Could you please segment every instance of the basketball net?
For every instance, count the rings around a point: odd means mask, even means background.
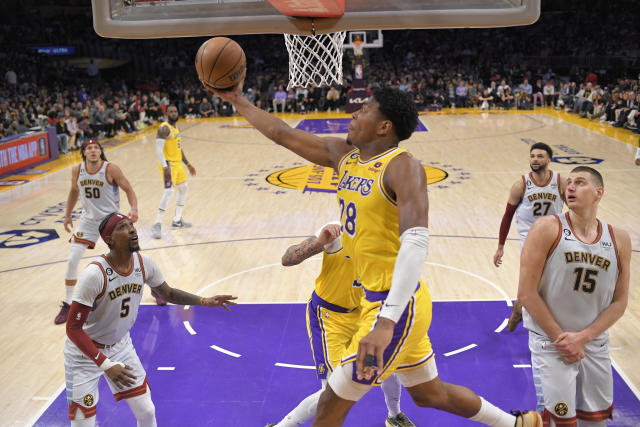
[[[343,44],[346,35],[346,31],[335,33],[308,35],[284,34],[286,47],[289,54],[289,81],[287,88],[315,86],[315,87],[330,86],[335,83],[342,85],[342,62]]]

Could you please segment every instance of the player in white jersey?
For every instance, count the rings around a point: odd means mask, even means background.
[[[529,345],[532,356],[532,366],[539,371],[544,401],[543,419],[546,425],[580,426],[605,426],[613,411],[613,385],[609,347],[608,329],[623,315],[628,301],[631,243],[628,233],[598,220],[597,209],[604,192],[602,177],[595,169],[580,165],[572,170],[567,180],[566,199],[569,211],[564,214],[543,217],[534,223],[530,230],[522,251],[518,296],[524,307],[524,325],[529,331]]]
[[[556,214],[562,212],[566,182],[560,178],[559,173],[549,170],[549,165],[553,156],[552,150],[546,143],[538,142],[530,146],[530,164],[531,172],[518,179],[511,187],[508,201],[500,226],[498,247],[493,257],[493,261],[496,268],[501,265],[504,252],[504,247],[509,231],[512,219],[515,214],[521,250],[529,229],[537,219],[542,216]],[[522,319],[522,311],[521,304],[516,299],[507,325],[508,331],[513,332]]]
[[[640,166],[640,140],[639,142],[639,146],[636,152],[635,158],[634,160],[636,165]]]
[[[229,311],[228,305],[235,305],[232,295],[222,295],[205,298],[168,286],[158,267],[148,256],[139,253],[138,236],[131,220],[123,214],[113,213],[105,217],[99,225],[99,233],[110,249],[109,253],[98,258],[83,270],[74,294],[66,329],[67,337],[64,348],[66,386],[69,415],[72,426],[95,426],[96,407],[98,400],[98,382],[101,375],[105,376],[116,401],[126,400],[135,416],[139,426],[156,426],[155,408],[152,402],[145,371],[133,346],[129,332],[136,319],[145,282],[168,302],[184,305],[222,306]]]
[[[65,276],[65,297],[59,312],[55,317],[54,324],[60,324],[66,322],[69,309],[77,278],[79,262],[87,248],[93,249],[99,237],[98,227],[102,219],[110,213],[119,211],[119,187],[125,192],[131,209],[129,216],[133,223],[138,219],[136,194],[120,168],[107,160],[102,147],[97,140],[88,140],[83,144],[81,154],[84,162],[72,168],[71,186],[66,205],[64,227],[67,232],[71,232],[73,227],[72,213],[78,199],[82,201],[82,213],[77,226],[70,240],[71,245]]]

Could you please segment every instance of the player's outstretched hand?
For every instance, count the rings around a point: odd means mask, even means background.
[[[65,217],[64,220],[64,227],[67,232],[71,233],[73,229],[73,225],[71,217]]]
[[[120,389],[134,385],[137,378],[130,372],[134,369],[128,365],[124,365],[117,363],[113,366],[104,372]]]
[[[375,328],[360,341],[356,358],[356,364],[357,376],[359,380],[364,379],[368,380],[372,378],[376,372],[384,367],[384,359],[383,355],[384,351],[392,340],[395,323],[390,320],[382,317],[378,319]]]
[[[329,224],[323,227],[318,238],[319,243],[324,246],[332,242],[341,235],[341,226],[337,224]]]
[[[496,267],[499,267],[502,263],[502,259],[504,252],[505,251],[501,248],[498,248],[493,257],[493,262]]]
[[[221,306],[230,312],[228,305],[238,305],[233,300],[237,299],[237,297],[230,295],[218,295],[211,297],[202,299],[202,306],[213,307]]]

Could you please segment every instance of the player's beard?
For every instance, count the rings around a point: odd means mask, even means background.
[[[138,252],[140,249],[140,247],[138,243],[137,242],[135,243],[130,243],[129,249],[132,253],[134,252]]]
[[[534,165],[530,164],[530,166],[531,170],[535,173],[543,171],[546,167],[546,165]]]

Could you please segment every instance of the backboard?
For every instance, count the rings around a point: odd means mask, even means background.
[[[95,32],[104,37],[125,38],[154,38],[254,34],[311,34],[313,29],[319,34],[350,30],[374,30],[516,26],[532,24],[539,18],[541,0],[306,0],[302,3],[283,0],[92,0],[93,15]],[[339,9],[344,5],[344,13]]]

